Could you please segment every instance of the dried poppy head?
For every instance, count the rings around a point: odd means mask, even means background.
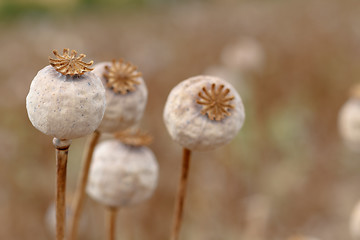
[[[105,90],[99,78],[91,72],[89,67],[93,62],[87,63],[82,62],[83,54],[76,58],[77,53],[73,50],[69,56],[69,49],[64,49],[62,57],[54,49],[53,53],[59,58],[57,59],[50,58],[50,64],[38,72],[31,84],[29,93],[26,99],[26,106],[29,118],[35,128],[48,135],[61,139],[72,139],[84,136],[89,134],[96,130],[100,123],[104,114],[106,104],[105,95]]]
[[[360,151],[360,90],[360,86],[356,85],[351,89],[350,93],[350,97],[342,107],[340,110],[339,115],[338,121],[339,129],[341,135],[344,140],[345,144],[351,149],[355,151]]]
[[[104,62],[94,65],[94,73],[99,76],[106,89],[106,98],[107,104],[105,114],[101,124],[98,129],[101,132],[112,133],[123,130],[132,126],[139,122],[143,115],[147,101],[147,88],[140,72],[138,72],[136,67],[129,63],[126,63],[122,60],[117,61],[113,60],[112,62]]]
[[[139,203],[149,198],[152,194],[157,185],[158,171],[158,165],[155,157],[151,150],[145,146],[138,145],[142,140],[144,136],[129,136],[125,137],[124,133],[117,136],[128,143],[123,143],[117,139],[108,140],[103,142],[96,146],[93,157],[92,163],[89,174],[89,178],[87,188],[87,193],[96,200],[107,206],[114,207],[123,207]]]
[[[178,142],[182,146],[191,150],[209,150],[227,143],[235,136],[242,126],[245,118],[244,108],[240,96],[232,86],[227,82],[219,78],[210,76],[197,76],[188,79],[178,84],[170,93],[167,100],[164,111],[164,119],[167,129],[174,141]]]

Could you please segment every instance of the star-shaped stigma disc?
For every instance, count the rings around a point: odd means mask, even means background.
[[[137,67],[128,62],[126,64],[121,58],[119,61],[113,60],[111,66],[105,66],[105,71],[104,76],[106,80],[106,86],[114,90],[114,92],[122,94],[127,94],[128,92],[132,92],[136,90],[136,85],[141,83],[136,79],[142,76],[141,72],[137,72]]]
[[[63,55],[60,55],[57,50],[53,50],[54,55],[58,58],[56,59],[49,57],[49,61],[51,66],[53,66],[56,70],[64,75],[68,75],[72,76],[77,75],[81,75],[85,73],[93,70],[93,69],[89,67],[93,64],[93,60],[88,63],[87,63],[81,60],[86,56],[85,54],[81,54],[77,57],[77,52],[73,49],[69,55],[69,49],[64,49],[63,51]]]
[[[220,85],[216,90],[216,84],[213,83],[209,92],[204,86],[198,94],[199,99],[195,100],[198,104],[203,105],[201,112],[202,115],[207,115],[210,120],[214,120],[219,121],[232,114],[228,111],[235,106],[229,103],[234,99],[234,96],[228,96],[230,92],[230,89],[224,89],[224,85]]]

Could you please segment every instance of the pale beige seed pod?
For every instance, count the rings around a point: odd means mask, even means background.
[[[353,239],[358,240],[360,240],[360,200],[355,206],[351,214],[350,219],[350,233]]]
[[[149,141],[145,138],[143,139],[136,137],[126,139],[119,135],[123,142],[117,139],[108,140],[99,144],[95,149],[89,175],[87,190],[88,195],[99,202],[110,207],[124,207],[142,202],[150,197],[154,191],[157,185],[158,173],[158,165],[155,157],[151,150],[144,145]]]
[[[99,78],[94,74],[90,72],[92,69],[88,67],[93,63],[86,63],[81,60],[86,55],[82,54],[78,57],[74,49],[69,56],[69,49],[65,49],[61,57],[55,49],[53,52],[59,59],[54,59],[50,58],[50,65],[41,69],[32,81],[29,92],[26,99],[26,106],[29,118],[35,128],[48,135],[61,139],[72,139],[82,137],[91,133],[98,128],[104,114],[106,104],[105,95],[105,90]]]
[[[99,63],[94,66],[94,73],[100,77],[106,89],[106,97],[107,105],[104,117],[97,131],[108,133],[112,133],[126,129],[138,123],[142,117],[146,106],[148,93],[146,85],[142,77],[142,75],[132,63],[126,63],[122,60],[117,61],[113,60],[112,62],[103,62]]]
[[[173,140],[189,150],[200,150],[200,151],[213,149],[229,142],[234,138],[243,125],[245,117],[244,107],[240,96],[231,84],[217,77],[207,76],[196,76],[183,81],[173,88],[168,96],[163,115],[164,121],[168,131]]]
[[[346,145],[352,150],[360,152],[360,84],[351,89],[351,96],[341,108],[339,114],[338,124],[340,133]]]

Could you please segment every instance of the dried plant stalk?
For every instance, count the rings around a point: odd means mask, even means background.
[[[56,186],[56,202],[55,200],[56,208],[56,240],[64,240],[65,213],[66,209],[65,203],[66,195],[66,172],[68,155],[68,151],[71,141],[69,140],[62,140],[55,138],[53,140],[53,144],[56,149],[56,165],[57,169]]]
[[[115,240],[116,232],[116,218],[118,209],[114,207],[107,207],[106,211],[107,213],[107,226],[108,240]]]
[[[84,200],[86,185],[87,183],[89,170],[91,163],[92,156],[96,145],[100,136],[100,132],[96,131],[95,130],[87,142],[84,152],[84,157],[82,163],[81,171],[78,179],[77,186],[74,197],[72,203],[73,214],[71,220],[71,226],[69,234],[69,240],[74,240],[77,238],[78,226]]]
[[[182,170],[179,185],[178,191],[176,199],[173,223],[170,240],[178,240],[183,216],[184,202],[185,200],[187,183],[190,164],[190,160],[191,152],[188,148],[183,148]]]

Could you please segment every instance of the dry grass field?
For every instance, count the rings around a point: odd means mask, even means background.
[[[339,109],[347,99],[349,88],[360,80],[360,3],[355,0],[292,0],[220,1],[139,1],[133,5],[130,1],[117,4],[107,0],[103,5],[75,5],[69,1],[61,2],[39,1],[32,6],[19,1],[16,8],[0,0],[0,239],[13,240],[38,240],[53,239],[45,222],[46,212],[54,197],[55,159],[51,138],[36,130],[29,121],[25,107],[25,100],[31,81],[38,71],[46,65],[53,49],[71,48],[87,54],[86,60],[107,61],[117,57],[132,61],[142,71],[149,91],[148,105],[140,126],[154,135],[154,141],[151,147],[159,161],[160,171],[158,187],[150,201],[119,211],[118,240],[168,240],[171,224],[174,201],[181,164],[181,147],[171,141],[163,123],[162,114],[167,95],[177,83],[189,77],[206,73],[210,67],[219,68],[223,65],[222,52],[228,46],[244,39],[250,39],[258,44],[264,57],[262,65],[248,71],[225,72],[242,96],[246,112],[246,121],[240,133],[230,144],[210,152],[197,152],[193,154],[182,234],[183,240],[287,240],[295,234],[317,237],[322,240],[351,240],[348,228],[349,217],[353,207],[360,199],[360,155],[345,147],[338,133],[337,122]],[[85,229],[79,238],[89,240],[104,239],[103,207],[87,198],[85,209],[86,219]],[[68,171],[68,197],[75,186],[85,139],[76,139],[70,148]]]

